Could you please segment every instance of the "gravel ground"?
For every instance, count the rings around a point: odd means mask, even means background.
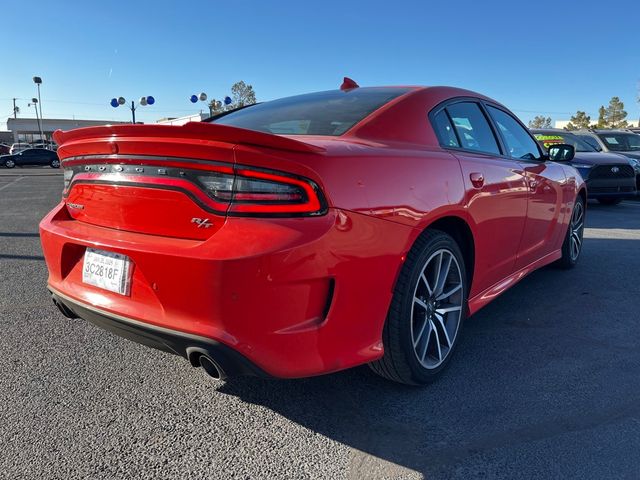
[[[45,290],[46,272],[37,231],[38,220],[60,199],[60,174],[35,168],[12,172],[0,171],[0,453],[0,478],[477,478],[640,478],[640,314],[640,203],[628,202],[613,208],[590,203],[581,265],[569,272],[548,268],[536,272],[469,320],[454,360],[443,378],[425,389],[403,387],[380,380],[365,367],[313,379],[284,381],[242,378],[218,384],[180,358],[125,341],[83,321],[67,320],[55,310]]]

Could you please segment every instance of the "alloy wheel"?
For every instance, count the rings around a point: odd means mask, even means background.
[[[429,369],[434,369],[441,365],[452,350],[461,323],[464,294],[463,278],[459,264],[452,252],[446,249],[440,249],[433,253],[425,263],[420,275],[414,291],[411,313],[411,332],[414,352],[418,360],[423,367]]]
[[[580,253],[583,239],[584,227],[584,207],[582,202],[576,202],[571,218],[570,229],[570,253],[572,261],[576,261]]]

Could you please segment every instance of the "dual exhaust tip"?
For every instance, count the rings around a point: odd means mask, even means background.
[[[227,377],[227,374],[221,366],[220,363],[213,359],[209,352],[199,347],[188,347],[186,350],[186,354],[189,361],[193,367],[201,367],[208,375],[216,380],[224,381]]]
[[[208,375],[216,380],[222,381],[226,379],[227,377],[223,369],[212,358],[208,356],[203,354],[198,357],[199,364],[205,371]]]
[[[214,360],[206,350],[196,347],[190,347],[186,349],[187,358],[188,358],[193,367],[201,367],[210,377],[220,381],[225,380],[227,376],[224,370],[219,363]],[[62,302],[52,295],[52,300],[55,305],[64,316],[70,319],[75,319],[79,318],[77,314],[70,309]]]

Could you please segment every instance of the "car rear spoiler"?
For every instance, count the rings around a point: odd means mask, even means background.
[[[190,122],[181,126],[144,124],[114,125],[80,128],[68,131],[56,130],[53,135],[55,142],[60,146],[64,146],[78,142],[79,143],[89,139],[93,140],[100,139],[107,141],[125,137],[146,137],[181,138],[218,141],[228,143],[261,146],[282,150],[306,153],[318,153],[325,152],[324,148],[282,136],[245,129],[231,126],[200,122]]]

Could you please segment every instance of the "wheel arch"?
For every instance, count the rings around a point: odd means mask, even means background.
[[[471,227],[465,219],[457,215],[446,215],[434,219],[423,227],[420,233],[415,237],[406,251],[405,256],[416,247],[419,239],[425,235],[427,231],[434,230],[438,230],[448,234],[456,241],[463,255],[469,291],[470,292],[473,281],[475,266],[475,257],[476,253],[475,240]],[[400,268],[393,283],[393,290],[395,290],[398,277],[400,273]]]

